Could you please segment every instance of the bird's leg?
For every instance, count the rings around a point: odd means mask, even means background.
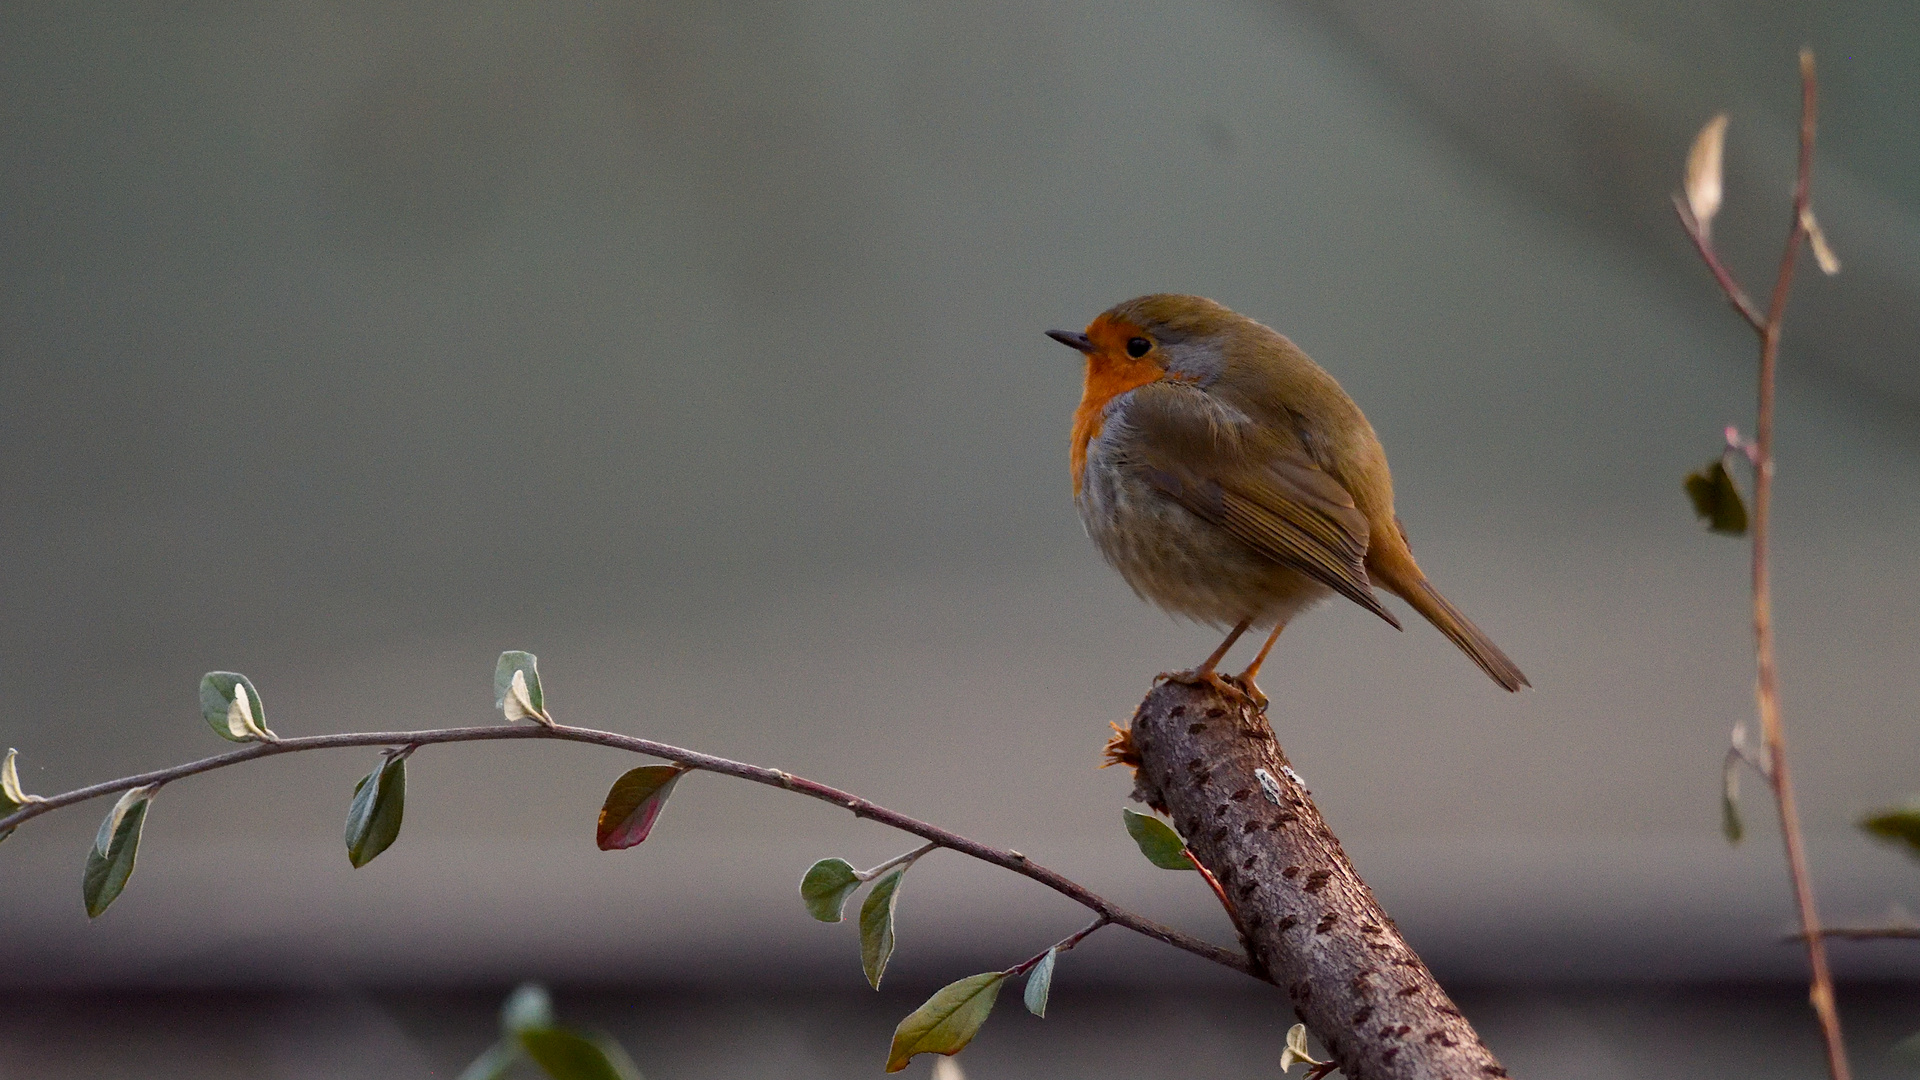
[[[1267,697],[1258,689],[1255,679],[1260,669],[1277,641],[1285,625],[1281,623],[1276,625],[1267,640],[1254,659],[1242,673],[1231,680],[1251,698],[1263,713],[1268,703]]]
[[[1239,688],[1218,674],[1216,669],[1231,648],[1251,625],[1251,617],[1240,621],[1207,659],[1198,668],[1187,671],[1162,673],[1159,678],[1188,685],[1206,684],[1226,693],[1240,693]]]

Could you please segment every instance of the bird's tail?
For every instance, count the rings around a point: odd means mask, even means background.
[[[1416,569],[1412,574],[1381,575],[1381,583],[1401,597],[1451,640],[1495,681],[1510,692],[1531,684],[1513,662],[1477,626],[1435,590]]]

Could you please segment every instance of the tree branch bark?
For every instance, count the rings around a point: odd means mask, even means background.
[[[1496,1078],[1508,1075],[1376,902],[1293,771],[1262,714],[1213,688],[1166,682],[1150,692],[1131,722],[1130,747],[1136,758],[1136,797],[1170,814],[1194,854],[1215,874],[1233,903],[1236,926],[1256,967],[1285,990],[1297,1013],[1351,1080],[1430,1080],[1434,1078]]]

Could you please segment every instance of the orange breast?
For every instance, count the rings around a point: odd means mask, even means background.
[[[1075,496],[1081,490],[1089,443],[1100,434],[1104,420],[1103,411],[1114,398],[1166,376],[1165,369],[1148,359],[1136,359],[1125,354],[1125,341],[1141,333],[1136,327],[1109,319],[1103,315],[1087,328],[1087,335],[1098,348],[1088,356],[1082,398],[1074,414],[1070,460]]]

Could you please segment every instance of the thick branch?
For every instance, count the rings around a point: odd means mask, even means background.
[[[1498,1077],[1507,1075],[1380,907],[1290,767],[1263,715],[1212,688],[1167,682],[1150,693],[1131,722],[1130,745],[1137,757],[1136,796],[1169,813],[1196,856],[1214,872],[1233,901],[1236,925],[1251,955],[1272,980],[1285,989],[1298,1014],[1352,1080],[1419,1080]]]
[[[115,780],[36,800],[0,820],[0,836],[20,824],[61,807],[147,785],[166,782],[262,758],[305,751],[365,746],[398,746],[480,741],[546,739],[595,744],[678,762],[697,770],[725,775],[783,789],[840,806],[861,817],[907,832],[937,845],[1030,878],[1095,912],[1102,919],[1243,973],[1259,977],[1246,957],[1130,912],[1019,853],[994,848],[883,807],[845,791],[783,772],[631,736],[581,727],[497,725],[415,731],[356,733],[290,738],[254,744],[202,760]]]

